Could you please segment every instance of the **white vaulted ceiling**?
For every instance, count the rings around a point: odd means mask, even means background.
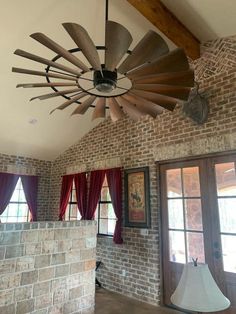
[[[44,78],[10,72],[12,66],[44,71],[45,66],[32,61],[18,57],[12,53],[18,48],[46,58],[51,59],[56,55],[51,51],[29,37],[33,32],[42,32],[60,44],[67,49],[75,48],[75,44],[62,27],[62,22],[75,22],[86,28],[96,45],[104,45],[104,12],[105,0],[6,0],[0,0],[0,36],[1,40],[0,61],[0,153],[19,155],[49,160],[53,159],[78,140],[102,120],[91,122],[91,112],[90,108],[85,115],[70,116],[76,105],[72,105],[63,111],[56,110],[54,114],[49,115],[50,111],[64,102],[64,98],[58,97],[42,101],[36,100],[29,103],[29,99],[35,96],[51,92],[50,88],[34,88],[28,89],[16,88],[17,83],[45,82]],[[162,1],[200,40],[204,40],[236,34],[235,21],[232,11],[236,12],[236,1],[232,0],[177,0],[173,1],[166,0]],[[131,33],[134,39],[131,49],[137,42],[149,29],[159,31],[125,0],[109,0],[109,18],[125,26]],[[176,47],[163,35],[171,50]]]

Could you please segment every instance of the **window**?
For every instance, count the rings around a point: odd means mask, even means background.
[[[116,218],[111,200],[107,180],[105,176],[102,188],[100,197],[97,208],[95,214],[95,219],[97,222],[97,233],[100,235],[107,235],[112,236],[114,233],[116,222]],[[80,220],[81,216],[77,206],[76,196],[76,192],[74,182],[73,183],[71,193],[65,216],[65,220]]]
[[[76,199],[76,193],[74,181],[73,182],[72,188],[68,205],[66,211],[65,216],[65,220],[80,220],[81,218],[80,212],[79,212]]]
[[[106,175],[102,187],[100,199],[97,207],[95,215],[95,219],[97,220],[97,229],[98,229],[97,233],[101,235],[113,235],[114,233],[116,222],[116,218],[111,200]]]
[[[14,191],[12,195],[11,199],[7,207],[0,217],[1,222],[4,223],[22,222],[26,222],[30,221],[30,215],[28,206],[26,200],[24,190],[23,190],[21,178],[19,178]]]

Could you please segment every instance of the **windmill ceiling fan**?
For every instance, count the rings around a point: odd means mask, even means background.
[[[13,67],[13,72],[46,77],[46,82],[38,83],[18,84],[17,87],[31,88],[42,87],[51,87],[54,92],[34,97],[30,100],[38,99],[43,100],[60,96],[64,97],[66,101],[50,112],[52,113],[57,109],[62,110],[75,103],[79,104],[72,114],[84,114],[90,106],[94,108],[92,118],[93,119],[106,117],[106,109],[109,109],[112,121],[116,121],[123,117],[126,112],[132,119],[137,120],[144,115],[149,115],[155,118],[159,114],[165,109],[173,111],[178,101],[186,101],[194,84],[194,72],[190,69],[187,57],[182,49],[176,49],[170,52],[166,42],[155,32],[150,30],[138,43],[131,52],[129,48],[132,41],[132,36],[126,28],[118,23],[108,20],[108,0],[106,0],[105,29],[105,46],[96,46],[87,32],[82,26],[74,23],[64,23],[63,26],[78,48],[67,50],[42,33],[35,33],[29,36],[57,54],[52,60],[41,57],[19,49],[13,52],[17,55],[48,66],[44,71],[37,71]],[[80,60],[76,54],[81,53],[88,60],[88,65]],[[61,57],[74,66],[68,66],[57,62]],[[101,62],[101,53],[105,61]]]

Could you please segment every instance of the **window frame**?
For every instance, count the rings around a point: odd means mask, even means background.
[[[3,223],[23,223],[30,222],[31,216],[31,215],[28,204],[26,199],[25,194],[22,183],[21,177],[19,177],[16,184],[15,188],[13,192],[10,200],[7,206],[4,211],[0,216],[0,221]],[[17,204],[17,212],[15,216],[9,216],[9,211],[9,206],[12,204]],[[21,205],[24,204],[27,206],[27,216],[20,216],[19,213],[19,205]],[[17,189],[18,193],[18,201],[11,201],[12,198],[14,193]],[[22,190],[24,195],[25,201],[19,201],[20,192],[22,192]],[[20,217],[26,217],[26,221],[18,221],[19,216]],[[16,221],[8,221],[8,217],[12,218],[16,218]],[[5,222],[2,221],[5,216],[7,221]],[[20,188],[17,188],[18,185],[20,180]],[[6,211],[7,213],[7,215],[2,217],[2,214],[3,216]]]
[[[110,195],[109,187],[108,184],[104,186],[104,183],[106,179],[106,177],[105,176],[101,191],[97,207],[95,213],[94,221],[95,219],[97,223],[97,236],[106,237],[110,237],[112,238],[114,236],[115,228],[113,233],[101,233],[99,232],[100,226],[100,220],[108,220],[106,221],[112,220],[116,221],[118,219],[116,218],[101,218],[101,205],[104,204],[111,204],[114,212],[114,208],[111,200],[109,201],[103,201],[101,200],[102,196],[102,190],[104,187],[108,188],[109,194]],[[74,179],[73,181],[72,188],[71,187],[70,195],[67,207],[65,216],[65,220],[67,220],[66,216],[67,214],[68,209],[69,210],[68,217],[68,221],[74,221],[71,218],[71,208],[74,204],[75,205],[77,206],[78,213],[79,212],[77,202],[78,201],[73,201],[73,192],[75,189],[73,188],[74,186]],[[78,216],[76,220],[82,220],[81,219],[81,217],[78,219]]]

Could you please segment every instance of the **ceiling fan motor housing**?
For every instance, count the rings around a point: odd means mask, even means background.
[[[101,92],[108,93],[110,92],[116,88],[117,78],[117,72],[115,71],[102,70],[102,74],[100,71],[94,71],[94,86],[97,90]]]

